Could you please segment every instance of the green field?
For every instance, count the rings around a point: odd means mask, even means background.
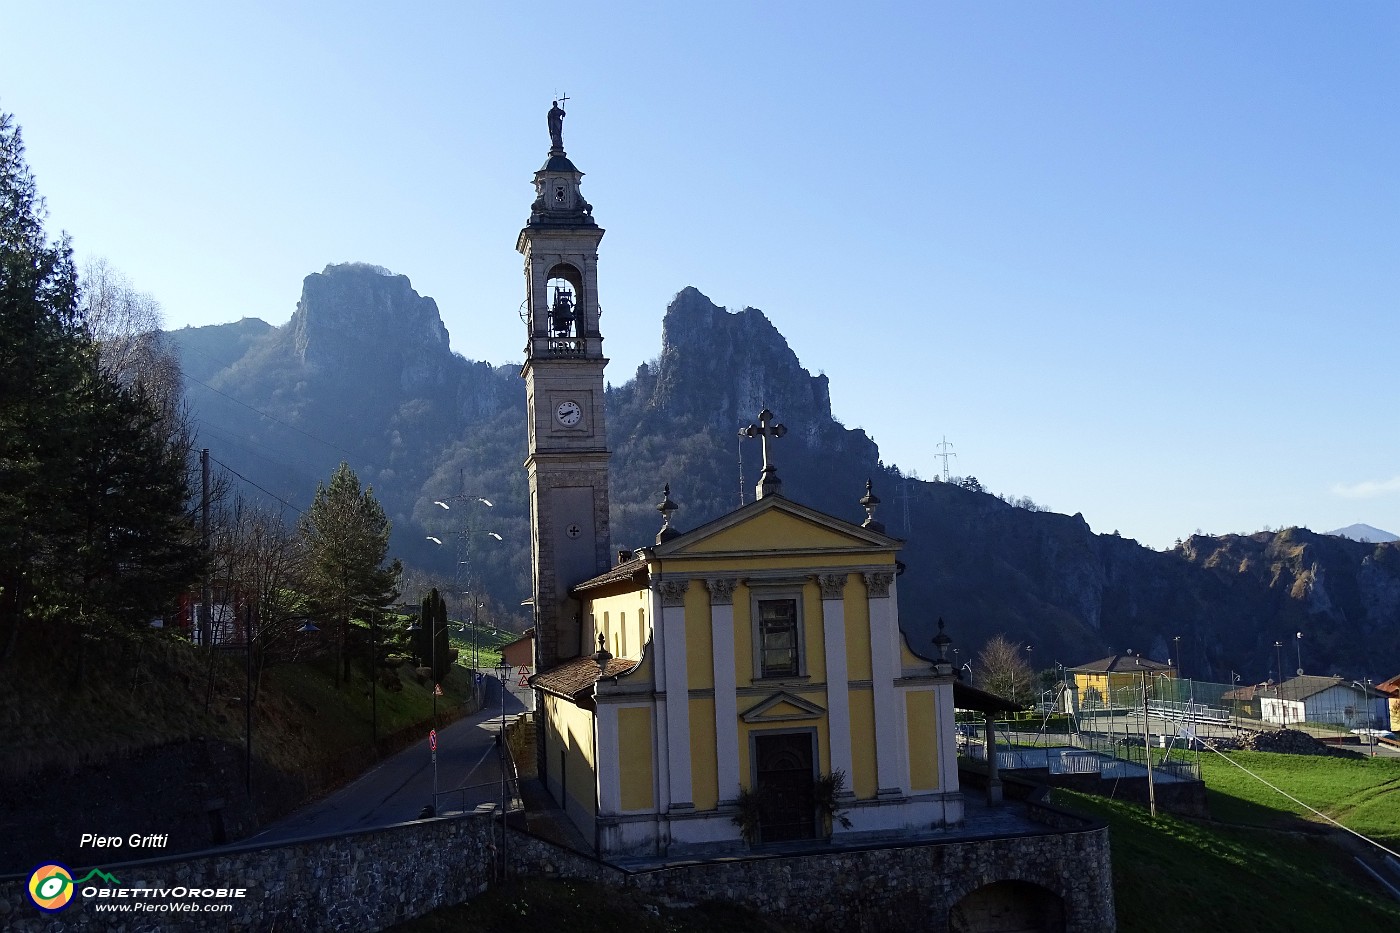
[[[1203,752],[1200,759],[1212,821],[1187,820],[1164,814],[1153,820],[1142,806],[1056,789],[1051,799],[1069,808],[1097,816],[1109,823],[1119,930],[1127,931],[1188,930],[1317,930],[1391,928],[1400,922],[1400,903],[1386,897],[1376,883],[1357,866],[1352,855],[1363,854],[1374,864],[1380,850],[1335,828],[1239,768],[1237,764],[1350,828],[1394,850],[1400,842],[1400,759],[1361,759],[1236,752],[1227,757]]]
[[[1203,778],[1207,784],[1210,812],[1217,821],[1240,825],[1284,829],[1297,826],[1299,819],[1319,823],[1323,821],[1239,768],[1232,761],[1345,826],[1400,851],[1400,758],[1345,758],[1287,755],[1258,752],[1233,752],[1226,759],[1214,753],[1203,753],[1200,760]]]

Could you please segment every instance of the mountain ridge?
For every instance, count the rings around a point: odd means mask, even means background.
[[[1069,664],[1124,647],[1165,659],[1180,635],[1186,674],[1223,679],[1233,670],[1264,679],[1278,634],[1314,625],[1319,666],[1355,666],[1368,660],[1358,642],[1400,666],[1400,545],[1365,545],[1298,529],[1214,538],[1196,536],[1162,553],[1126,538],[1093,533],[1081,515],[1061,515],[953,483],[916,481],[882,462],[876,441],[832,416],[828,377],[810,373],[760,309],[727,311],[689,285],[677,293],[662,316],[662,351],[625,382],[607,389],[614,545],[634,548],[655,538],[661,486],[670,482],[679,528],[694,527],[751,499],[760,464],[756,442],[739,440],[738,430],[767,406],[792,430],[772,450],[787,496],[857,523],[867,478],[885,503],[878,517],[906,542],[899,598],[907,635],[921,650],[942,616],[969,659],[982,640],[998,632],[1031,645],[1035,665]],[[463,542],[467,574],[480,574],[499,606],[515,606],[527,594],[529,571],[524,384],[515,363],[497,366],[452,352],[435,301],[415,293],[408,278],[365,264],[343,264],[308,276],[292,319],[280,327],[249,322],[170,332],[185,361],[238,356],[203,380],[223,395],[192,386],[188,396],[210,440],[243,475],[292,504],[303,504],[342,458],[375,490],[395,526],[395,552],[453,593],[462,590],[457,549],[428,544],[427,535]],[[460,491],[487,497],[495,507],[443,514],[431,501]],[[488,529],[503,536],[499,547],[483,536]]]

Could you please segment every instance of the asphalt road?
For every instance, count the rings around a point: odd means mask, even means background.
[[[417,819],[424,807],[433,803],[434,769],[426,731],[422,741],[376,764],[345,787],[271,825],[238,844],[278,842],[319,835],[369,829]],[[436,762],[438,791],[444,792],[462,788],[458,793],[440,793],[439,813],[473,810],[479,804],[501,801],[501,760],[495,740],[500,727],[502,693],[499,680],[488,675],[483,682],[487,698],[483,710],[438,730]],[[519,698],[505,691],[505,712],[508,717],[525,709]]]

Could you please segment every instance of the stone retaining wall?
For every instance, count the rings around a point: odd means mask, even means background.
[[[0,929],[22,933],[59,930],[92,931],[228,930],[375,931],[402,922],[442,906],[461,903],[487,888],[495,856],[492,813],[420,821],[356,834],[322,837],[266,848],[240,846],[172,858],[101,866],[122,883],[110,886],[97,879],[77,887],[112,891],[104,896],[77,897],[61,912],[48,915],[36,909],[25,891],[29,875],[0,877]],[[245,897],[178,897],[180,888],[197,890],[246,889]],[[169,910],[170,905],[193,906],[232,904],[232,911],[212,913]],[[110,902],[160,908],[128,912],[105,912],[97,908]],[[177,889],[161,897],[132,896],[135,888]],[[88,870],[72,866],[80,879]]]
[[[993,882],[1017,881],[1038,885],[1064,899],[1065,930],[1101,933],[1116,929],[1107,827],[1041,803],[1031,807],[1032,817],[1060,829],[1058,833],[795,855],[752,857],[627,872],[534,838],[512,833],[509,853],[512,872],[579,879],[630,887],[692,904],[707,901],[737,902],[813,933],[854,930],[949,929],[954,908],[963,897]]]
[[[225,930],[374,931],[408,920],[442,906],[461,903],[486,889],[495,863],[495,816],[489,812],[415,822],[363,833],[310,839],[267,848],[233,847],[182,857],[102,866],[121,883],[87,882],[76,887],[112,893],[80,895],[60,914],[44,914],[34,908],[24,891],[28,876],[0,877],[0,928],[25,933],[58,930],[94,931]],[[1027,813],[1058,832],[791,855],[753,855],[728,860],[627,871],[512,829],[508,849],[512,874],[575,878],[645,892],[681,902],[734,901],[813,933],[853,930],[949,929],[960,900],[996,881],[1032,884],[1064,900],[1064,930],[1100,933],[1115,928],[1107,827],[1037,802]],[[244,897],[131,897],[135,889],[246,889]],[[228,913],[171,912],[171,905],[231,904]],[[103,913],[98,906],[122,902],[161,909]]]

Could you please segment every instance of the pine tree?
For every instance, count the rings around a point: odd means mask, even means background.
[[[335,633],[337,656],[337,686],[349,676],[349,654],[346,649],[351,618],[368,619],[371,613],[385,609],[398,596],[397,585],[402,566],[396,558],[386,566],[391,525],[371,488],[362,489],[356,473],[343,461],[327,485],[319,485],[313,503],[301,520],[300,530],[307,549],[306,582],[313,609],[328,629]]]
[[[44,207],[24,158],[20,132],[9,115],[0,113],[0,624],[7,626],[0,658],[9,657],[22,626],[75,625],[80,634],[77,675],[82,678],[82,645],[116,626],[142,626],[172,609],[175,597],[194,579],[202,560],[184,516],[188,494],[183,443],[170,436],[160,413],[139,386],[119,385],[105,370],[78,305],[79,286],[67,237],[50,244],[43,229]]]

